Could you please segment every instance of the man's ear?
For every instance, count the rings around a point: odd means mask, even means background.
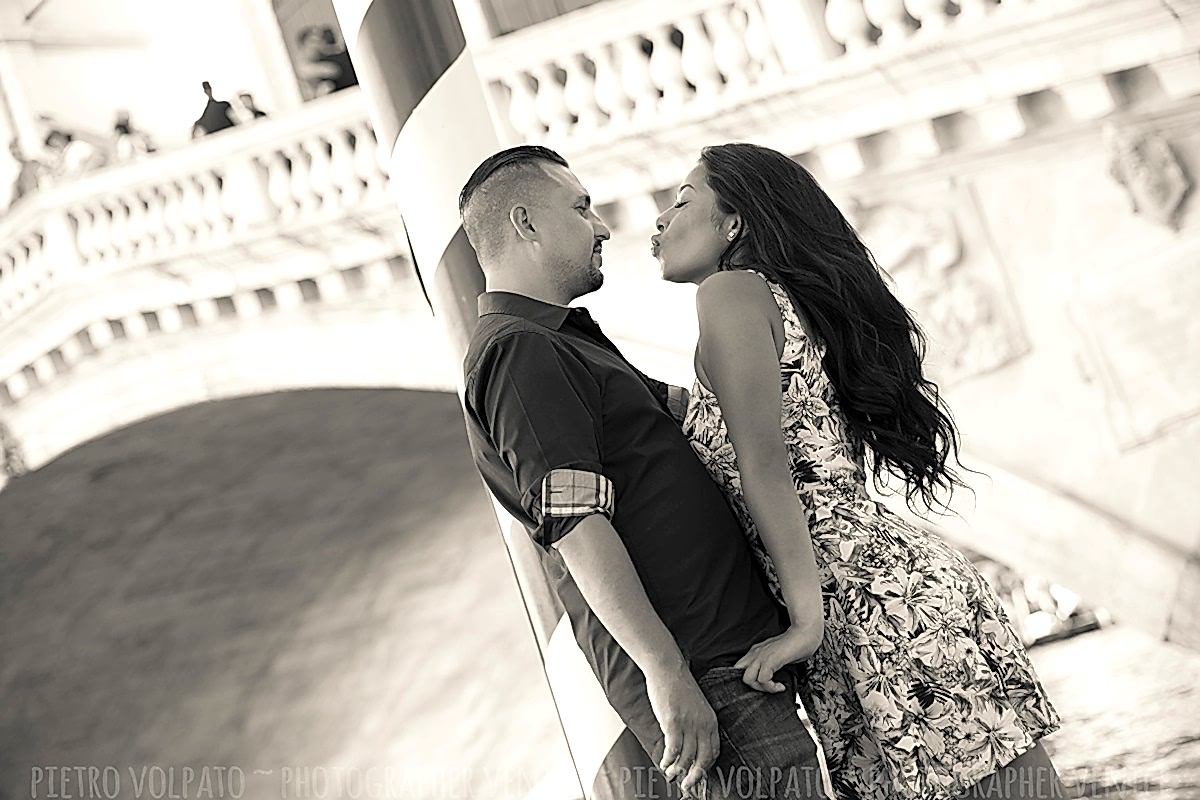
[[[509,218],[510,222],[518,234],[523,240],[530,241],[534,241],[538,239],[539,235],[534,226],[529,214],[528,209],[524,206],[517,205],[512,207],[510,211]]]

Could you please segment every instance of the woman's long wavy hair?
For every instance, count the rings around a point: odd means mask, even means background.
[[[824,367],[831,380],[852,435],[871,451],[870,467],[876,487],[886,488],[888,474],[904,478],[906,502],[913,509],[918,496],[926,507],[944,506],[937,495],[965,486],[954,467],[958,462],[959,436],[950,413],[937,388],[922,372],[927,340],[914,318],[891,292],[871,254],[842,213],[803,166],[779,152],[751,144],[736,143],[704,148],[701,157],[720,212],[741,214],[739,234],[720,257],[719,270],[757,268],[784,287],[814,336],[825,345]]]

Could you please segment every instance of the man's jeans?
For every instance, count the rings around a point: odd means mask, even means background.
[[[746,800],[764,798],[786,798],[790,800],[825,798],[816,743],[800,718],[795,700],[798,680],[797,667],[791,666],[776,673],[775,680],[786,685],[785,691],[773,694],[756,691],[743,682],[744,669],[732,667],[714,667],[699,678],[699,685],[718,716],[721,752],[706,779],[702,800]]]

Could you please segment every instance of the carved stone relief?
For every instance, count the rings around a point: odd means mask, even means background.
[[[890,280],[897,296],[914,314],[929,340],[928,372],[937,382],[946,384],[996,369],[1029,349],[985,244],[981,242],[972,251],[966,248],[960,224],[948,201],[923,206],[911,201],[885,202],[871,206],[852,199],[845,211]]]
[[[1111,176],[1124,188],[1130,200],[1133,211],[1174,230],[1179,229],[1179,211],[1191,188],[1191,183],[1168,142],[1154,131],[1134,132],[1109,124],[1102,130],[1110,158],[1109,168]]]
[[[1094,265],[1087,281],[1081,281],[1066,309],[1081,337],[1082,355],[1090,377],[1097,380],[1105,401],[1105,410],[1119,445],[1128,450],[1167,435],[1176,426],[1200,416],[1200,321],[1195,313],[1200,304],[1200,273],[1195,268],[1200,259],[1200,233],[1192,230],[1159,247],[1147,247],[1134,263],[1124,258]]]

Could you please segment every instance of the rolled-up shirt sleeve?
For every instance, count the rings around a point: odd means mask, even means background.
[[[522,507],[537,525],[532,538],[546,548],[568,534],[583,519],[598,512],[611,519],[615,506],[614,488],[604,473],[601,452],[601,389],[594,376],[579,359],[537,332],[517,332],[497,340],[489,349],[468,391],[468,399],[497,453],[512,473]]]

